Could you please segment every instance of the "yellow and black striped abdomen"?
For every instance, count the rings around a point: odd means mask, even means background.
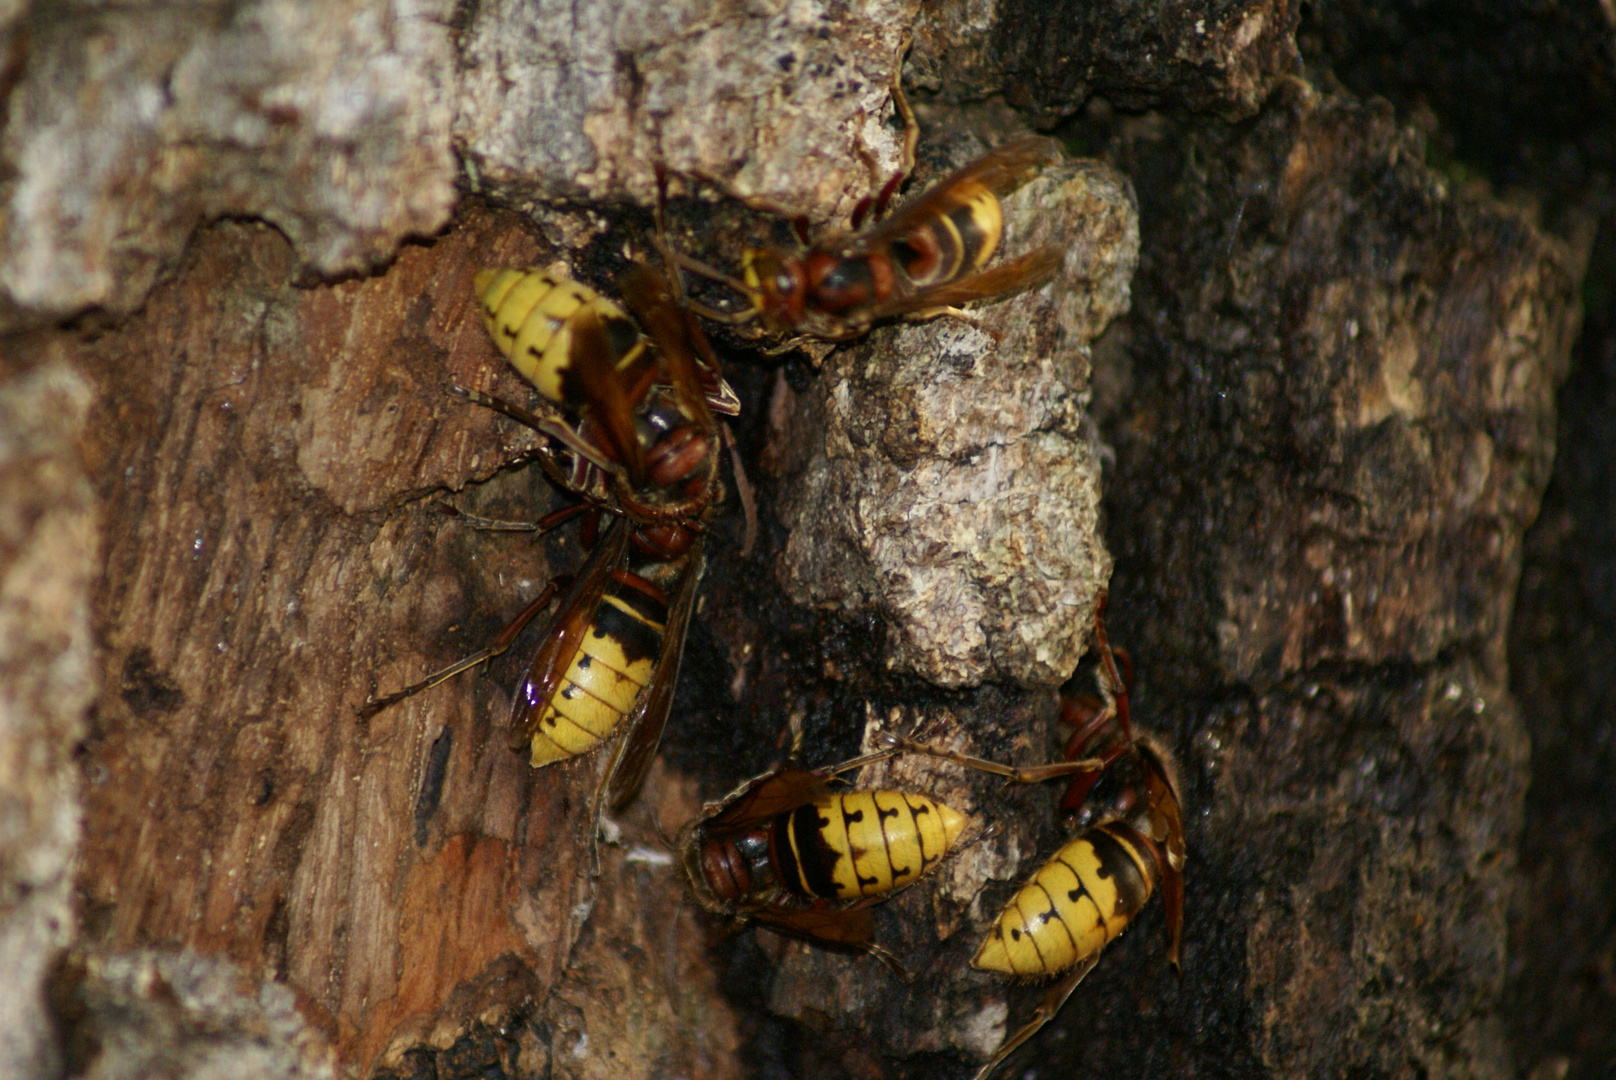
[[[956,195],[961,205],[948,213],[947,218],[960,240],[961,259],[954,271],[954,277],[982,269],[995,252],[1003,233],[1002,209],[996,196],[983,185],[972,184],[958,191]]]
[[[622,372],[640,359],[646,347],[638,326],[617,304],[557,271],[506,269],[479,271],[473,282],[489,334],[514,367],[550,401],[578,408],[586,402],[576,374],[572,372],[572,321],[581,310],[590,308],[603,324],[611,350],[610,364]]]
[[[581,644],[556,692],[548,700],[532,706],[543,712],[531,738],[531,765],[538,767],[591,751],[610,735],[632,710],[643,688],[651,683],[661,651],[668,615],[667,604],[613,578],[606,591]]]
[[[1059,850],[1010,901],[972,961],[974,967],[1024,978],[1062,973],[1095,952],[1121,933],[1147,902],[1155,885],[1154,858],[1138,835],[1125,826],[1107,825],[1089,829]]]
[[[888,790],[836,792],[778,817],[774,825],[773,850],[781,880],[792,893],[811,898],[844,900],[880,895],[912,882],[940,862],[963,828],[964,815],[924,796]]]
[[[993,255],[1003,232],[1002,210],[996,196],[982,184],[970,182],[949,193],[952,206],[920,223],[892,243],[891,254],[909,281],[911,288],[919,288],[948,282],[981,269]]]

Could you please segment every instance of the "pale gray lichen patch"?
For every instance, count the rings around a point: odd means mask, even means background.
[[[655,199],[655,166],[660,163],[676,178],[713,180],[734,193],[820,216],[846,213],[854,202],[898,169],[899,133],[889,125],[891,79],[903,34],[919,7],[915,0],[859,0],[851,4],[809,3],[752,5],[742,10],[714,3],[672,7],[645,0],[583,5],[536,0],[506,0],[480,6],[462,41],[463,93],[455,129],[481,185],[506,199]]]
[[[1054,166],[1005,202],[1009,256],[1045,243],[1062,242],[1069,254],[1055,281],[1015,298],[972,309],[976,327],[952,319],[882,328],[828,358],[822,377],[779,422],[779,440],[791,443],[782,518],[791,531],[778,570],[794,601],[854,614],[879,613],[888,628],[886,664],[940,685],[959,688],[991,680],[1053,686],[1069,676],[1085,645],[1097,596],[1110,575],[1110,558],[1098,533],[1100,457],[1082,416],[1088,395],[1088,343],[1125,306],[1138,248],[1137,222],[1126,180],[1092,162]]]

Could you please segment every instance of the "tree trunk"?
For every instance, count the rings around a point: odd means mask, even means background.
[[[903,758],[852,779],[926,791],[974,818],[966,850],[876,911],[878,940],[917,977],[755,928],[734,933],[690,898],[672,838],[704,805],[786,757],[797,734],[806,765],[834,764],[896,731],[1026,765],[1056,756],[1056,689],[1075,670],[1107,587],[1111,634],[1136,660],[1135,719],[1177,756],[1189,844],[1183,974],[1172,975],[1156,903],[1009,1067],[1111,1075],[1597,1077],[1616,1053],[1616,805],[1609,785],[1616,588],[1608,571],[1612,248],[1616,30],[1595,2],[1449,10],[1341,3],[1304,17],[1285,3],[866,3],[773,9],[675,5],[258,0],[236,5],[13,6],[0,14],[7,45],[0,384],[0,934],[0,1074],[18,1076],[968,1077],[1041,995],[967,965],[1003,902],[1067,835],[1051,791]],[[478,269],[562,262],[601,290],[649,245],[661,167],[673,246],[733,272],[745,247],[788,240],[790,214],[830,230],[900,167],[890,84],[899,59],[924,135],[913,190],[1030,126],[1057,133],[1069,154],[1005,200],[1007,254],[1058,241],[1068,253],[1054,284],[947,318],[773,355],[744,331],[714,329],[743,408],[733,427],[762,525],[749,553],[736,481],[717,520],[662,755],[637,803],[596,827],[603,753],[536,771],[504,743],[509,703],[537,629],[492,663],[362,720],[356,707],[478,648],[584,552],[571,526],[542,539],[476,529],[442,510],[531,521],[567,502],[527,461],[537,437],[445,392],[456,382],[521,400],[526,391],[484,333],[471,284]],[[698,300],[734,302],[721,285],[692,279]]]

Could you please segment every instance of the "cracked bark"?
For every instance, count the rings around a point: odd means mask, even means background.
[[[1609,365],[1611,26],[1592,2],[1517,21],[1501,47],[1478,20],[1340,4],[1307,18],[1283,4],[673,6],[262,1],[246,5],[5,6],[4,350],[0,360],[0,793],[0,951],[8,978],[0,1058],[7,1075],[965,1076],[1034,996],[964,966],[1000,902],[1064,835],[1050,796],[907,760],[866,775],[924,788],[1002,829],[879,910],[879,938],[922,977],[906,987],[877,965],[748,930],[728,937],[685,902],[661,835],[782,755],[781,732],[795,719],[814,765],[848,756],[893,726],[1025,763],[1053,754],[1054,686],[1071,673],[1114,551],[1112,633],[1139,661],[1138,719],[1172,745],[1183,767],[1190,853],[1184,978],[1169,974],[1153,905],[1021,1060],[1108,1074],[1598,1076],[1613,1043],[1609,765],[1606,426],[1599,419]],[[579,550],[569,534],[543,542],[469,531],[434,508],[443,498],[492,517],[535,518],[558,499],[531,470],[507,469],[531,444],[506,422],[444,396],[449,381],[521,392],[484,339],[469,292],[477,268],[561,260],[604,287],[647,228],[656,161],[680,178],[669,214],[679,244],[721,266],[780,226],[727,194],[833,223],[896,166],[887,85],[906,28],[910,89],[926,95],[923,177],[1032,121],[1089,152],[1030,184],[1008,204],[1010,250],[1061,236],[1071,252],[1057,285],[977,310],[979,322],[885,327],[817,359],[761,357],[739,336],[724,341],[745,409],[736,429],[763,506],[763,544],[744,561],[735,514],[720,517],[662,762],[591,879],[588,810],[600,759],[534,772],[501,745],[513,657],[359,724],[352,706],[476,647]],[[1556,431],[1555,391],[1577,341],[1579,287],[1590,309]],[[1383,62],[1392,24],[1431,61]]]

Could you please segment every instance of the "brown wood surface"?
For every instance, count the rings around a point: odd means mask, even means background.
[[[502,727],[510,684],[473,672],[362,722],[353,713],[375,684],[390,690],[476,647],[538,592],[550,575],[542,544],[525,534],[477,533],[439,512],[436,491],[488,479],[528,441],[515,425],[445,394],[451,380],[482,388],[506,377],[472,303],[471,275],[484,265],[531,263],[539,249],[512,218],[472,211],[439,241],[407,247],[383,274],[329,285],[299,287],[284,239],[264,226],[221,225],[200,236],[184,265],[128,326],[85,347],[81,358],[102,391],[90,448],[106,518],[106,573],[94,596],[104,688],[93,713],[81,886],[91,937],[104,949],[178,945],[229,957],[258,978],[287,980],[325,1022],[345,1064],[364,1074],[390,1046],[430,1034],[455,990],[520,971],[536,988],[555,988],[577,944],[574,906],[588,900],[595,757],[537,772],[506,748]],[[552,496],[535,469],[504,474],[483,489],[504,517],[536,519]],[[671,866],[656,878],[659,906],[679,895]],[[704,986],[683,978],[657,992],[701,996]]]
[[[374,0],[0,5],[0,926],[0,1076],[39,1079],[759,1077],[966,1078],[1040,995],[967,967],[993,910],[1070,831],[1051,794],[908,759],[876,770],[998,826],[936,875],[876,909],[877,937],[921,978],[764,932],[731,935],[690,907],[665,835],[784,752],[796,724],[811,766],[850,755],[878,729],[928,728],[960,748],[1030,764],[1054,754],[1052,683],[1070,670],[1111,555],[1111,633],[1136,659],[1135,720],[1178,756],[1188,839],[1183,975],[1170,975],[1155,903],[1008,1069],[1100,1077],[1355,1076],[1599,1080],[1616,1051],[1615,524],[1616,39],[1607,2],[1000,0],[990,5],[812,0],[775,19],[748,7],[627,0],[615,5]],[[535,772],[503,746],[516,654],[362,723],[354,706],[478,647],[581,550],[573,527],[547,539],[477,532],[436,509],[443,497],[490,517],[535,518],[558,500],[534,469],[510,469],[532,437],[443,393],[451,379],[521,395],[470,307],[475,269],[562,256],[603,287],[648,225],[659,163],[678,175],[670,216],[679,246],[724,267],[786,227],[723,193],[834,223],[897,167],[889,78],[907,34],[903,79],[922,115],[921,177],[1038,124],[1055,131],[1100,200],[1007,207],[1010,236],[1069,245],[1061,286],[973,312],[1031,317],[995,344],[948,319],[783,358],[716,329],[745,408],[735,427],[763,509],[758,551],[743,560],[732,507],[715,520],[678,706],[645,796],[597,849],[590,810],[602,757]]]

